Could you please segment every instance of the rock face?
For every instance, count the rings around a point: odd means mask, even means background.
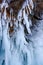
[[[10,10],[12,7],[13,11],[13,16],[16,17],[17,17],[18,13],[22,6],[25,0],[6,0],[6,1],[9,5],[7,9],[6,8],[7,12],[7,15],[10,16]],[[34,6],[33,12],[34,10],[34,15],[37,15],[35,16],[40,18],[43,13],[43,0],[33,0]],[[1,4],[3,0],[0,0],[0,2]]]
[[[2,3],[2,0],[0,0],[0,3]]]
[[[13,10],[13,14],[16,18],[17,16],[17,15],[22,6],[22,5],[24,1],[25,0],[11,0],[13,1],[10,0],[9,5],[8,9],[7,7],[7,12],[10,16],[10,12],[9,14],[11,7]]]
[[[34,7],[33,12],[33,14],[31,18],[32,18],[32,21],[33,25],[36,24],[37,20],[42,20],[43,19],[42,14],[43,16],[43,0],[33,0]]]
[[[13,19],[14,17],[17,18],[18,13],[22,7],[22,6],[25,1],[26,0],[6,0],[7,4],[8,2],[8,8],[7,6],[6,11],[7,15],[5,16],[8,16],[10,19],[10,11],[12,8],[13,14]],[[38,18],[38,20],[43,18],[41,17],[43,13],[43,1],[41,0],[33,0],[34,7],[33,11],[34,15],[32,15],[32,18],[31,16],[33,23],[32,21],[33,25],[35,23]],[[3,6],[2,12],[4,12],[4,8]],[[1,4],[3,0],[0,0],[0,2]],[[13,20],[13,22],[14,22],[14,21]]]
[[[41,16],[43,13],[43,0],[33,0],[34,4],[34,13],[37,17],[41,18]]]
[[[8,14],[6,16],[10,18],[10,11],[12,9],[13,12],[13,19],[14,17],[17,18],[18,13],[22,7],[22,6],[25,1],[25,0],[6,0],[7,3],[8,3],[8,7],[6,8],[6,13]],[[33,0],[34,8],[33,10],[34,15],[33,14],[31,18],[32,18],[32,22],[33,24],[36,23],[36,20],[42,19],[41,15],[42,16],[43,13],[43,1],[42,0]],[[4,11],[4,6],[2,10],[2,13]],[[2,3],[3,0],[0,0],[0,3]],[[11,29],[12,30],[13,26],[12,27]],[[30,5],[31,6],[31,5]],[[30,7],[31,8],[31,7]],[[14,22],[14,21],[13,21]],[[10,32],[10,31],[9,32]]]
[[[7,12],[7,16],[10,17],[10,10],[12,7],[13,11],[13,17],[17,17],[18,13],[22,6],[25,0],[7,0],[9,4],[9,6],[6,10]],[[32,18],[34,24],[35,22],[34,21],[36,21],[36,19],[41,20],[39,19],[43,19],[42,15],[43,13],[43,0],[33,0],[34,7],[33,11],[34,15],[30,18]]]

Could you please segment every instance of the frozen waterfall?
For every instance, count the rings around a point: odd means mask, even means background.
[[[3,48],[0,48],[0,65],[43,65],[43,20],[38,20],[39,24],[38,22],[37,25],[36,24],[33,30],[30,29],[30,26],[32,26],[32,22],[31,19],[28,19],[28,13],[27,15],[24,8],[27,6],[28,6],[30,14],[31,14],[31,9],[32,9],[34,8],[33,1],[31,0],[25,0],[25,2],[24,2],[22,7],[20,11],[18,13],[17,20],[15,19],[13,19],[17,21],[13,24],[15,25],[14,30],[12,37],[10,37],[9,33],[9,29],[8,26],[10,21],[11,23],[11,18],[7,19],[6,14],[6,9],[8,6],[8,2],[7,4],[5,0],[4,1],[0,7],[1,7],[2,10],[3,6],[5,7],[4,15],[3,13],[2,15],[0,11],[0,41],[3,41],[1,42],[0,43],[0,47],[1,47]],[[25,31],[25,27],[26,29],[28,33],[29,34],[25,34],[24,29]],[[23,18],[22,17],[22,13],[21,15],[22,9],[24,9],[23,12]],[[30,6],[27,4],[31,4],[31,7],[30,9]],[[23,19],[23,23],[21,20]],[[2,46],[1,45],[2,43]]]

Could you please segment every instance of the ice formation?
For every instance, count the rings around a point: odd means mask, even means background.
[[[5,7],[5,10],[4,13],[2,15],[0,11],[0,42],[2,40],[2,48],[4,50],[5,56],[4,56],[4,59],[2,60],[2,62],[0,61],[0,65],[34,65],[37,64],[37,65],[43,65],[43,61],[42,60],[43,60],[43,58],[42,57],[43,57],[43,55],[42,56],[38,53],[41,52],[43,54],[41,51],[42,51],[42,49],[40,49],[40,51],[39,51],[39,46],[42,45],[40,44],[41,43],[41,41],[43,42],[43,36],[39,34],[42,34],[42,32],[43,32],[42,29],[43,29],[42,27],[43,26],[42,23],[39,25],[40,27],[36,28],[36,29],[38,29],[38,30],[40,29],[40,31],[37,34],[33,35],[33,37],[32,37],[32,32],[31,32],[30,26],[32,26],[32,21],[30,19],[28,19],[28,15],[31,14],[31,11],[33,8],[35,6],[33,5],[33,1],[32,0],[25,0],[25,2],[23,4],[22,8],[20,9],[20,11],[18,12],[18,15],[17,15],[17,21],[16,18],[14,18],[14,21],[16,20],[16,22],[14,24],[16,26],[14,27],[14,32],[11,34],[12,36],[10,37],[10,35],[9,35],[9,27],[8,26],[10,21],[11,22],[10,24],[12,28],[11,15],[9,19],[6,18],[6,9],[8,7],[8,3],[4,0],[3,3],[1,4],[1,10],[3,8],[3,5]],[[31,38],[32,42],[29,42],[29,41],[27,42],[27,40],[26,40],[26,35],[25,35],[25,32],[24,32],[25,26],[28,32],[28,35],[30,35],[30,38]],[[25,12],[25,9],[24,9],[27,5],[29,10],[29,13],[27,9],[27,13]],[[34,50],[34,48],[33,47],[35,47],[35,48],[38,47],[37,49]],[[39,35],[40,35],[41,39],[39,39]],[[10,13],[13,11],[11,10]],[[30,8],[30,5],[31,5],[31,8]],[[29,38],[27,35],[27,38]],[[35,56],[36,56],[36,59],[35,59]],[[37,35],[37,37],[35,35]],[[34,40],[36,41],[34,42]],[[34,43],[32,43],[33,41]],[[22,16],[23,15],[23,17]],[[22,21],[23,20],[23,22]],[[38,41],[38,40],[40,40]],[[34,43],[36,43],[34,44]],[[34,46],[34,45],[36,45]],[[35,54],[37,54],[35,55]],[[9,2],[10,2],[10,1]],[[23,14],[22,13],[23,13]],[[43,21],[42,21],[43,22]],[[40,25],[41,25],[41,26]],[[41,29],[40,29],[41,28]],[[34,31],[33,31],[34,32]],[[29,39],[28,39],[29,40]],[[1,43],[0,43],[1,44]],[[38,43],[38,44],[37,44]],[[36,51],[35,51],[36,50]],[[38,56],[39,55],[39,56]],[[39,59],[38,59],[39,58]],[[41,58],[42,58],[42,59]],[[41,59],[41,60],[40,59]]]

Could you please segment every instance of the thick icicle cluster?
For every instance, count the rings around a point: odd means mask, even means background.
[[[25,26],[29,34],[31,34],[30,26],[32,25],[31,20],[28,17],[29,14],[31,14],[31,9],[33,9],[33,3],[32,0],[29,1],[27,0],[24,3],[20,11],[19,12],[17,17],[17,19],[15,17],[14,20],[15,22],[13,22],[15,27],[14,27],[14,30],[15,31],[13,35],[14,35],[13,38],[14,40],[12,40],[12,38],[9,37],[10,34],[9,34],[9,27],[8,26],[10,22],[10,25],[12,27],[11,15],[10,18],[7,19],[7,17],[6,17],[6,9],[8,7],[8,3],[6,3],[5,1],[1,4],[1,10],[3,8],[4,5],[5,9],[3,14],[0,12],[0,16],[2,16],[0,17],[0,30],[2,31],[0,32],[2,34],[2,38],[4,39],[2,41],[3,41],[4,49],[5,49],[5,65],[23,65],[24,64],[25,65],[25,61],[27,65],[31,65],[31,63],[32,62],[31,59],[29,60],[29,55],[30,55],[30,52],[28,50],[27,46],[28,46],[28,42],[26,41],[26,39],[25,39],[25,32],[24,32]],[[15,39],[14,38],[16,38],[16,42],[14,42]],[[31,5],[31,8],[30,8],[30,5]],[[10,11],[12,13],[12,10]],[[26,58],[28,61],[26,61]],[[15,60],[17,61],[15,62]],[[21,61],[19,62],[19,60]],[[30,2],[28,3],[28,2]],[[30,5],[29,4],[30,3]],[[25,9],[25,8],[27,8]],[[14,37],[14,36],[16,36]],[[11,52],[11,51],[13,51]],[[18,58],[16,59],[16,58]],[[25,60],[24,59],[25,58]],[[27,13],[26,13],[27,12]],[[2,17],[2,18],[1,17]],[[15,45],[16,45],[16,46]],[[16,48],[15,48],[16,47]],[[21,56],[20,56],[21,55]],[[22,59],[21,59],[22,58]],[[18,63],[17,62],[18,62]],[[24,62],[24,63],[23,63]]]

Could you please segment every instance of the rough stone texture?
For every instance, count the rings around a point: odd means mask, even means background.
[[[43,0],[33,0],[34,4],[34,12],[37,17],[41,17],[41,16],[43,13]]]
[[[5,10],[7,10],[8,17],[10,14],[10,9],[12,8],[13,9],[13,13],[14,17],[17,17],[17,15],[22,6],[22,5],[25,0],[11,0],[13,1],[9,0],[11,1],[7,0],[9,3],[9,7]],[[43,13],[43,0],[33,0],[34,6],[34,10],[33,8],[34,15],[37,15],[35,16],[40,18]]]
[[[21,8],[24,1],[25,0],[12,0],[11,2],[10,0],[9,7],[7,9],[7,13],[9,14],[8,17],[10,14],[10,9],[12,8],[13,9],[13,13],[15,17],[16,17],[18,13]]]

